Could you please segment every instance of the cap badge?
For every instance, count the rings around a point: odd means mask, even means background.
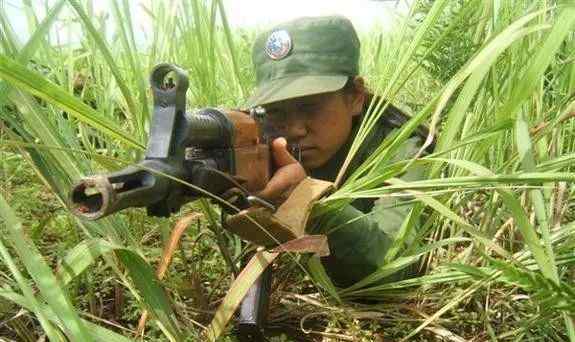
[[[292,43],[291,38],[289,34],[286,30],[278,30],[271,33],[266,43],[265,51],[270,58],[275,60],[279,60],[287,56],[290,51],[292,47]]]

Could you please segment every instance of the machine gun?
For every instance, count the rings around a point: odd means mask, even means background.
[[[255,110],[250,113],[239,111],[226,111],[210,108],[200,109],[192,113],[186,111],[186,92],[188,88],[188,78],[183,70],[171,64],[159,64],[151,73],[151,84],[154,102],[154,112],[145,159],[137,164],[113,173],[96,175],[82,179],[73,189],[71,194],[72,210],[78,215],[86,219],[95,220],[129,207],[146,207],[148,215],[166,217],[178,211],[183,204],[201,197],[210,197],[214,199],[233,192],[235,200],[234,205],[240,209],[250,206],[250,202],[266,203],[252,195],[265,187],[272,171],[269,144],[274,137],[265,128],[265,116]],[[220,205],[230,210],[230,203],[219,200]],[[175,75],[176,80],[164,78],[171,73]]]
[[[95,220],[130,207],[145,207],[149,216],[167,217],[179,210],[183,204],[202,197],[214,198],[225,211],[233,213],[256,204],[266,206],[273,210],[273,205],[254,195],[264,188],[274,170],[270,154],[270,143],[276,136],[271,126],[267,125],[264,112],[255,110],[250,112],[226,111],[210,108],[200,109],[192,113],[186,111],[186,92],[188,88],[188,78],[183,70],[171,64],[160,64],[152,71],[150,79],[153,96],[154,110],[145,160],[116,172],[91,176],[83,179],[71,190],[72,211],[84,219]],[[239,327],[241,338],[249,341],[264,340],[262,332],[265,315],[271,274],[268,269],[254,284],[243,301],[239,311]],[[297,147],[291,146],[292,154],[297,155]]]

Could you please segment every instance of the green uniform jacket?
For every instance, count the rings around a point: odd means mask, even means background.
[[[409,212],[412,206],[401,204],[401,199],[389,198],[377,199],[359,199],[346,206],[341,210],[322,215],[312,221],[308,228],[315,233],[327,233],[331,256],[321,258],[328,274],[335,284],[341,287],[347,287],[367,276],[383,265],[384,258],[395,236]],[[360,165],[381,143],[386,136],[406,122],[408,117],[395,107],[390,105],[356,155],[348,168],[348,175]],[[326,164],[319,168],[310,171],[311,177],[329,181],[334,181],[347,155],[360,124],[361,117],[353,124],[352,133],[347,141],[337,153]],[[420,147],[426,133],[422,128],[405,142],[394,157],[393,161],[408,159],[416,153]],[[401,178],[405,180],[414,180],[421,177],[420,170],[406,172]]]

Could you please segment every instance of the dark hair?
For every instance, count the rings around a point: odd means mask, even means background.
[[[341,90],[343,93],[348,94],[356,90],[355,84],[354,80],[356,76],[348,76],[348,78],[346,82]]]
[[[350,75],[352,76],[348,76],[347,80],[343,87],[339,90],[343,93],[346,94],[351,94],[357,91],[355,80],[357,76],[358,75]],[[364,91],[369,98],[373,95],[369,88],[364,83]]]

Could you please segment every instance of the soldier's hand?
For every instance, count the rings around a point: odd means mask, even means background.
[[[306,178],[306,172],[302,165],[291,155],[287,149],[287,142],[285,138],[281,137],[275,139],[272,143],[272,154],[276,168],[276,172],[275,172],[266,186],[258,195],[260,197],[278,205],[284,202],[289,196],[293,190],[300,182]]]

